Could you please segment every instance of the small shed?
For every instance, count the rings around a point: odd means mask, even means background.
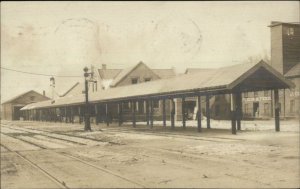
[[[49,98],[33,90],[31,90],[12,98],[11,99],[6,101],[1,104],[1,119],[6,120],[20,120],[20,109],[29,104],[42,101],[49,100]]]

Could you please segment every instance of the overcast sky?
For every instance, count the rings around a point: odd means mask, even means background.
[[[187,67],[208,68],[213,68],[247,62],[249,57],[266,58],[270,57],[270,30],[268,26],[271,21],[299,22],[299,2],[295,1],[286,2],[262,2],[256,1],[252,2],[1,2],[1,67],[31,72],[58,75],[68,75],[83,76],[83,67],[93,64],[96,68],[106,63],[108,68],[125,68],[142,61],[152,68],[169,68],[173,67],[179,72],[183,72]],[[46,90],[49,96],[49,77],[22,74],[1,69],[1,102],[18,94],[33,89],[39,92]],[[79,78],[56,78],[57,91],[64,92],[76,81],[82,81],[83,77]]]

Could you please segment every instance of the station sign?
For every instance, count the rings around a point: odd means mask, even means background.
[[[248,102],[259,101],[270,101],[271,99],[271,97],[251,97],[247,98],[244,98],[244,101]]]
[[[290,93],[290,97],[299,97],[300,96],[300,92],[298,91],[291,91]]]

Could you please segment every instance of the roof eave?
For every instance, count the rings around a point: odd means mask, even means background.
[[[234,86],[235,87],[241,82],[252,74],[256,71],[261,67],[265,68],[266,70],[270,72],[283,82],[283,83],[287,86],[283,88],[294,88],[295,86],[296,85],[292,82],[288,80],[281,74],[265,62],[262,60],[257,64],[255,65],[249,70],[238,78],[228,85],[228,89],[233,90]],[[282,88],[281,86],[280,88]]]

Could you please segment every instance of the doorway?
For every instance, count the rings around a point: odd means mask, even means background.
[[[187,117],[186,116],[187,120],[192,120],[194,117],[195,109],[196,105],[196,101],[186,101],[185,104],[186,105],[185,108],[186,108],[185,110]]]
[[[259,117],[259,102],[254,102],[253,105],[253,116],[255,117]]]
[[[20,109],[24,106],[14,106],[13,111],[13,120],[20,120]]]

